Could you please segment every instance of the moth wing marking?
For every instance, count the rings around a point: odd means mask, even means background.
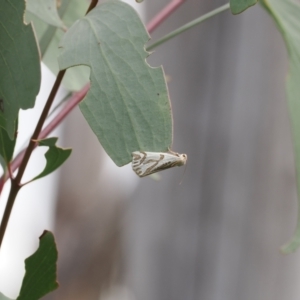
[[[138,176],[143,177],[162,170],[176,166],[180,166],[186,163],[187,156],[184,154],[180,154],[173,152],[166,153],[154,152],[150,152],[136,151],[132,153],[132,167]]]

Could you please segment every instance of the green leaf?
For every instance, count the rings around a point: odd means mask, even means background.
[[[230,0],[230,6],[232,14],[239,14],[244,11],[248,8],[255,5],[258,1],[259,0]]]
[[[15,144],[16,143],[16,139],[15,137],[12,141],[9,137],[7,133],[4,129],[0,127],[0,164],[2,165],[3,169],[5,169],[7,165],[11,160],[13,156]]]
[[[41,39],[49,28],[53,30],[52,36],[54,35],[57,29],[57,27],[51,26],[44,22],[36,16],[27,10],[26,10],[24,18],[26,23],[30,23],[33,25],[36,36],[39,43],[40,52],[41,54],[41,58],[43,58],[44,53],[48,46],[45,42],[44,45],[41,45]],[[49,39],[48,44],[49,44],[52,38],[53,37],[49,37]]]
[[[61,28],[58,29],[57,27],[49,25],[32,13],[27,9],[25,15],[25,19],[28,24],[29,22],[33,23],[36,35],[39,41],[41,56],[43,58],[51,42],[56,34],[56,32],[62,32]],[[67,10],[68,10],[69,6],[71,0],[61,0],[60,5],[58,11],[59,18],[63,17]],[[56,57],[53,57],[53,60],[56,60],[57,65],[57,61]],[[79,0],[72,0],[74,2]],[[79,15],[78,18],[80,17]]]
[[[46,176],[53,172],[63,164],[67,159],[70,155],[72,151],[71,149],[66,149],[60,148],[56,146],[57,138],[50,138],[38,141],[39,146],[45,146],[49,147],[48,151],[45,154],[46,161],[46,165],[43,171],[37,176],[30,181],[31,182]]]
[[[0,18],[1,22],[0,31],[0,97],[0,127],[2,127],[7,131],[10,138],[13,139],[15,128],[15,123],[18,116],[19,109],[28,109],[34,106],[36,96],[39,91],[41,74],[40,73],[40,63],[39,54],[33,30],[31,25],[24,25],[23,18],[25,7],[25,1],[18,1],[0,0]]]
[[[58,27],[65,29],[65,27],[57,12],[57,1],[55,0],[27,0],[26,9],[35,15],[42,20],[50,25]]]
[[[12,300],[12,299],[7,297],[0,292],[0,300]]]
[[[166,85],[162,68],[151,68],[145,61],[148,54],[144,49],[149,37],[143,24],[134,10],[123,2],[114,0],[105,2],[99,5],[86,16],[74,24],[64,36],[60,45],[61,52],[58,58],[60,67],[62,69],[81,64],[91,66],[91,88],[84,100],[80,103],[80,108],[87,121],[108,154],[119,167],[131,161],[131,152],[140,150],[160,152],[168,150],[172,142],[172,120],[171,109]]]
[[[43,61],[54,74],[57,74],[59,70],[57,59],[58,53],[58,45],[63,35],[63,32],[52,26],[46,26],[46,24],[33,15],[27,12],[26,17],[27,20],[31,20],[34,24],[35,29],[39,40]],[[83,16],[87,9],[89,4],[88,1],[76,0],[62,0],[61,5],[58,11],[60,16],[63,20],[64,24],[69,27],[78,19]],[[72,91],[78,91],[89,82],[89,68],[85,66],[78,66],[67,70],[62,83],[65,88]]]
[[[25,260],[25,268],[26,272],[22,284],[20,294],[16,300],[37,300],[52,291],[58,288],[58,283],[56,277],[57,269],[56,265],[58,255],[54,238],[53,234],[50,232],[45,230],[40,238],[40,242],[39,247],[36,252]]]
[[[77,66],[68,70],[67,71],[62,83],[65,88],[71,91],[78,91],[89,82],[89,68],[85,66]],[[69,1],[69,5],[65,9],[63,16],[63,20],[66,25],[70,27],[80,18],[85,14],[89,5],[89,1],[75,0]],[[43,59],[43,61],[50,69],[54,74],[57,74],[59,70],[59,67],[57,59],[59,52],[58,45],[61,40],[64,33],[61,31],[57,31]]]
[[[291,121],[293,141],[294,145],[297,176],[298,202],[298,222],[296,231],[294,236],[290,243],[289,243],[282,248],[282,252],[289,253],[295,251],[300,245],[300,5],[290,0],[262,0],[261,3],[265,9],[269,12],[275,21],[283,37],[288,50],[289,62],[289,75],[288,75],[286,88],[289,111]]]

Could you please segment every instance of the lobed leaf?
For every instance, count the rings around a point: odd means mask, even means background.
[[[57,138],[49,138],[42,140],[38,141],[39,146],[46,146],[50,148],[48,150],[45,154],[46,161],[46,165],[43,171],[37,176],[30,181],[33,181],[39,179],[48,175],[53,172],[63,164],[67,159],[70,155],[72,151],[71,149],[66,149],[60,148],[56,146]]]
[[[24,25],[23,18],[25,7],[25,1],[18,1],[0,0],[0,18],[1,22],[0,31],[0,118],[0,127],[4,128],[8,133],[9,137],[13,140],[15,129],[15,125],[18,115],[19,109],[28,109],[34,106],[36,96],[39,90],[41,76],[40,71],[40,62],[38,49],[33,31],[31,25]]]
[[[258,1],[259,0],[230,0],[230,6],[232,14],[239,14],[244,11],[248,8],[255,5]]]
[[[45,230],[40,239],[39,247],[36,252],[25,260],[25,268],[26,272],[23,280],[20,293],[17,300],[37,300],[52,291],[58,288],[57,275],[56,277],[57,269],[56,265],[58,255],[54,238],[53,234],[50,232]]]
[[[84,100],[80,104],[80,109],[92,129],[108,154],[119,167],[131,161],[131,152],[139,150],[143,150],[156,152],[167,151],[172,142],[172,120],[170,102],[162,68],[151,68],[145,61],[148,54],[144,49],[149,37],[143,24],[134,10],[128,5],[120,1],[112,0],[100,4],[86,16],[75,23],[64,36],[60,44],[61,50],[58,60],[61,69],[65,69],[75,65],[86,65],[91,67],[91,88]]]
[[[297,176],[298,202],[298,222],[295,234],[291,242],[286,245],[282,248],[282,252],[289,253],[295,251],[300,245],[300,17],[300,5],[290,0],[262,0],[261,3],[266,10],[268,11],[275,21],[279,30],[281,32],[288,50],[289,62],[289,74],[287,80],[286,88],[289,113],[291,121],[293,141],[294,145],[295,157]]]
[[[57,1],[55,0],[27,0],[26,3],[26,9],[35,15],[47,24],[65,29],[65,27],[57,12]]]

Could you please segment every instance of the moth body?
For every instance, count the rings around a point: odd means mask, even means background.
[[[187,160],[187,154],[180,154],[173,152],[152,152],[140,151],[132,152],[132,168],[135,173],[140,177],[144,177],[146,176],[172,167],[185,165]]]

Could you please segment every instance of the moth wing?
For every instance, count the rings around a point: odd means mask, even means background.
[[[145,153],[143,153],[139,151],[134,151],[136,152],[132,152],[132,166],[136,166],[141,164],[142,162],[143,157],[145,157]]]
[[[132,158],[132,168],[138,176],[143,177],[159,171],[165,169],[172,167],[174,162],[178,161],[179,157],[176,155],[172,153],[149,152],[142,152],[136,151],[132,153],[133,160]]]
[[[148,167],[149,169],[149,164],[154,160],[158,160],[160,157],[159,153],[154,152],[150,152],[136,151],[134,152],[132,152],[132,168],[133,170],[138,176],[143,177],[149,175],[147,172]]]

